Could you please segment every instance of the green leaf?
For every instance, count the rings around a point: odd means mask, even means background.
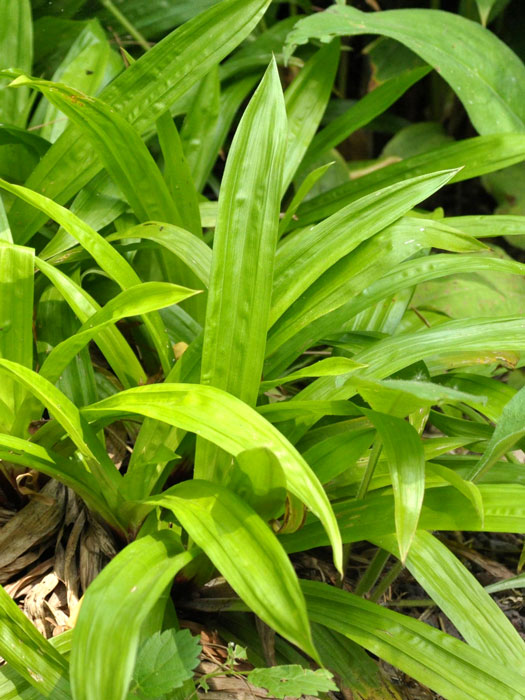
[[[282,377],[265,381],[260,384],[260,391],[266,391],[276,386],[296,381],[296,380],[309,377],[332,376],[337,376],[354,372],[366,366],[355,362],[351,359],[342,357],[330,357],[307,366]]]
[[[476,0],[476,2],[481,21],[484,27],[486,26],[492,9],[499,0]]]
[[[256,668],[248,674],[247,679],[252,685],[267,689],[269,695],[278,698],[292,697],[299,698],[303,695],[312,695],[317,697],[319,693],[338,690],[331,673],[325,669],[311,670],[298,665],[284,665],[267,668]]]
[[[171,252],[182,260],[204,286],[208,287],[211,267],[212,253],[209,247],[200,239],[192,233],[176,226],[164,223],[149,222],[129,228],[123,233],[110,234],[107,238],[109,242],[131,238],[136,238],[153,241]]]
[[[525,387],[522,387],[506,405],[502,412],[500,419],[489,442],[483,455],[469,476],[470,479],[477,480],[491,468],[500,457],[511,449],[519,439],[525,435],[525,427],[524,423],[525,409]]]
[[[274,453],[266,448],[257,448],[240,452],[236,457],[236,466],[227,485],[229,489],[238,495],[266,522],[279,516],[283,513],[286,499],[286,478],[281,466]]]
[[[410,552],[406,561],[406,566],[415,578],[452,622],[466,641],[493,661],[509,667],[523,674],[525,670],[524,656],[525,644],[512,624],[475,578],[455,556],[438,540],[429,533],[420,531],[415,535]],[[396,545],[392,538],[379,539],[381,545],[396,554]]]
[[[28,248],[1,243],[0,248],[0,357],[31,368],[33,360],[33,329],[34,251]],[[5,406],[0,422],[2,432],[19,432],[23,435],[27,426],[16,425],[18,413],[27,393],[18,383],[2,372],[2,402]]]
[[[303,161],[303,167],[307,167],[314,162],[331,148],[340,144],[353,133],[366,125],[389,108],[398,99],[415,83],[425,76],[430,70],[428,66],[424,66],[405,71],[391,78],[369,92],[366,95],[315,135]]]
[[[279,239],[284,234],[289,224],[292,220],[299,206],[307,195],[317,182],[327,171],[334,163],[333,161],[315,169],[307,175],[295,193],[279,225]]]
[[[363,12],[351,7],[335,5],[324,12],[313,15],[298,22],[287,38],[288,54],[297,43],[306,43],[311,37],[320,38],[326,41],[335,36],[370,34],[379,34],[393,38],[402,43],[435,68],[451,86],[463,104],[475,128],[481,134],[525,131],[525,111],[522,98],[522,86],[525,80],[525,68],[516,54],[493,34],[478,24],[453,13],[423,9],[386,11],[381,13]]]
[[[324,665],[337,676],[339,684],[365,700],[401,700],[397,690],[377,661],[370,656],[362,647],[340,634],[314,622],[312,629],[314,639]]]
[[[103,90],[99,97],[119,114],[125,116],[141,135],[166,111],[166,106],[174,104],[195,83],[242,42],[260,20],[270,0],[223,0],[183,25],[152,48]],[[101,167],[96,154],[78,128],[69,130],[53,145],[27,182],[29,188],[43,191],[58,203],[66,202],[94,177]],[[11,221],[17,243],[26,242],[45,220],[45,216],[30,210],[18,202],[13,208]]]
[[[481,525],[483,528],[484,519],[483,501],[478,487],[470,481],[465,480],[455,471],[439,464],[428,462],[426,466],[427,473],[434,474],[452,485],[470,501],[477,512],[479,516]]]
[[[63,370],[80,350],[104,328],[126,317],[136,315],[142,315],[158,309],[178,303],[194,294],[195,292],[179,286],[161,282],[146,282],[127,289],[111,299],[102,309],[94,313],[78,330],[56,346],[46,358],[40,370],[40,375],[52,382],[56,383]]]
[[[163,530],[150,535],[144,536],[126,547],[105,567],[85,593],[75,629],[74,642],[70,663],[71,683],[75,700],[125,699],[135,663],[141,627],[159,599],[167,589],[176,573],[194,559],[199,550],[182,551],[178,538],[171,530]]]
[[[384,448],[390,472],[395,502],[395,513],[396,535],[399,547],[401,562],[405,561],[418,525],[425,489],[425,460],[423,448],[417,431],[407,422],[399,418],[375,411],[366,410],[365,414],[375,426]]]
[[[316,132],[327,105],[339,62],[340,48],[340,43],[337,39],[327,46],[317,51],[314,55],[305,65],[286,91],[285,98],[288,126],[288,136],[283,175],[282,194],[286,191],[310,144]]]
[[[330,534],[336,567],[340,568],[341,562],[340,537],[331,506],[321,485],[306,462],[284,436],[253,409],[238,399],[218,389],[201,385],[164,383],[152,386],[138,387],[108,398],[82,410],[84,416],[92,420],[107,416],[111,418],[128,413],[137,413],[195,433],[213,442],[226,451],[236,456],[240,452],[257,447],[269,448],[278,459],[285,474],[287,489],[299,498],[314,513],[320,518]]]
[[[56,221],[85,248],[104,271],[124,289],[142,282],[130,264],[100,235],[84,222],[71,212],[50,199],[24,187],[13,185],[0,179],[0,187],[14,194],[44,212]],[[144,322],[150,333],[160,358],[164,371],[168,373],[173,357],[160,317],[145,317]]]
[[[68,678],[68,665],[66,660],[37,630],[2,587],[0,587],[0,653],[3,659],[23,677],[29,684],[37,689],[43,696],[59,700],[71,700]]]
[[[255,405],[262,371],[280,207],[280,194],[285,150],[286,114],[277,67],[273,61],[245,112],[234,137],[220,191],[202,355],[201,382],[224,389],[251,405]],[[197,446],[195,473],[198,478],[220,479],[225,468],[215,448],[199,442]]]
[[[63,341],[75,333],[79,327],[78,319],[58,290],[55,286],[49,285],[39,298],[36,315],[35,332],[37,340],[38,364],[41,370],[43,364],[51,352]],[[78,406],[87,405],[97,400],[98,396],[95,384],[95,374],[88,348],[84,346],[69,363],[63,366],[54,382],[60,390]],[[74,275],[80,280],[80,271],[76,270]]]
[[[182,226],[196,235],[201,235],[202,229],[196,188],[192,178],[190,168],[183,151],[180,135],[171,114],[167,111],[159,117],[156,123],[157,133],[164,161],[164,171],[163,175],[173,200],[177,202]]]
[[[0,241],[3,242],[12,243],[12,236],[9,223],[7,217],[3,200],[0,194]]]
[[[0,44],[1,68],[14,68],[26,72],[31,72],[33,51],[33,38],[31,8],[31,0],[0,0]],[[24,127],[27,114],[28,90],[24,89],[18,93],[5,89],[5,80],[0,78],[0,122]]]
[[[525,494],[525,487],[517,482],[515,476],[510,483],[494,483],[480,484],[478,488],[482,497],[485,518],[482,528],[478,512],[466,502],[464,497],[457,489],[450,487],[427,488],[418,527],[422,530],[444,530],[449,531],[466,530],[490,532],[510,532],[521,533],[525,528]],[[343,541],[347,543],[394,534],[395,530],[394,515],[394,500],[392,494],[383,492],[378,494],[371,494],[358,502],[355,498],[340,501],[333,506],[340,524]],[[326,545],[328,540],[320,524],[310,518],[302,529],[292,534],[278,537],[288,553]],[[503,472],[498,481],[505,481],[508,475]]]
[[[208,173],[208,164],[211,158],[216,159],[217,153],[208,153],[208,149],[214,147],[212,135],[216,129],[219,117],[220,101],[220,87],[218,66],[214,66],[202,80],[199,86],[193,103],[184,121],[180,136],[185,157],[190,169],[192,177],[196,190],[200,192],[205,186]]]
[[[460,271],[471,269],[490,269],[525,274],[525,267],[513,262],[491,264],[491,259],[462,256],[452,257],[448,255],[421,257],[402,262],[407,258],[429,247],[462,251],[467,250],[480,250],[482,245],[478,241],[446,227],[440,223],[414,217],[405,217],[365,241],[321,275],[287,310],[272,327],[268,338],[267,353],[270,357],[279,346],[309,325],[339,309],[341,313],[331,317],[335,331],[339,331],[348,319],[381,300],[426,279],[445,275],[457,266]],[[331,320],[326,318],[310,330],[319,333],[314,341],[327,335],[330,331],[326,326]]]
[[[236,592],[253,611],[267,624],[316,659],[317,653],[312,643],[308,619],[295,571],[280,544],[271,530],[249,505],[220,484],[196,479],[178,484],[156,496],[144,500],[148,505],[161,506],[172,510],[193,541],[201,547]]]
[[[492,659],[488,665],[486,655],[458,640],[413,618],[392,611],[340,589],[313,581],[301,581],[311,619],[350,638],[387,662],[395,666],[441,695],[456,700],[519,700],[523,698],[523,676]]]
[[[362,242],[392,223],[418,203],[436,191],[452,178],[456,171],[446,171],[407,180],[378,191],[343,208],[316,226],[303,230],[300,235],[286,238],[278,248],[275,265],[275,277],[269,325],[273,324],[295,300],[327,270],[339,260],[357,247]]]
[[[20,76],[10,86],[26,85],[38,90],[54,105],[80,127],[101,159],[107,171],[120,188],[139,220],[160,220],[178,224],[181,220],[179,213],[157,166],[136,130],[121,116],[102,101],[63,84]]]
[[[169,629],[162,633],[158,632],[146,640],[139,650],[133,675],[132,688],[134,682],[139,692],[146,696],[154,698],[182,686],[185,681],[193,677],[193,671],[199,662],[199,654],[201,650],[199,637],[195,637],[186,629],[181,630]]]
[[[53,417],[63,428],[76,446],[100,484],[104,484],[109,501],[115,505],[119,501],[118,490],[122,478],[97,437],[74,404],[50,382],[35,372],[16,363],[0,358],[0,366],[48,408]]]
[[[124,388],[147,382],[147,377],[133,351],[118,329],[110,326],[101,330],[96,342]],[[100,307],[88,293],[61,271],[37,257],[35,261],[35,266],[46,275],[64,298],[75,313],[81,322],[86,322],[91,316],[99,311]]]
[[[389,165],[345,183],[327,192],[312,198],[299,207],[294,227],[307,226],[338,211],[342,207],[363,197],[405,179],[442,170],[462,167],[449,182],[459,182],[507,167],[525,159],[525,135],[506,133],[504,134],[481,136],[452,143]]]
[[[93,510],[101,514],[107,522],[118,530],[121,526],[112,509],[101,490],[95,476],[78,460],[66,459],[58,454],[32,442],[0,433],[0,459],[36,470],[59,481],[75,491],[86,503]]]
[[[102,28],[97,20],[91,20],[71,46],[66,56],[53,75],[52,80],[75,88],[86,95],[95,95],[103,84],[108,82],[117,75],[121,68],[121,62],[116,54],[110,50],[110,45]],[[69,120],[62,115],[57,107],[44,99],[39,104],[32,118],[32,126],[44,125],[39,131],[40,135],[53,144],[69,124]]]

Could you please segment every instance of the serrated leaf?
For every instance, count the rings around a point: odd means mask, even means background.
[[[140,692],[148,698],[153,698],[182,686],[185,681],[192,678],[194,669],[198,664],[200,649],[199,638],[195,637],[186,629],[182,630],[168,629],[162,633],[158,632],[149,638],[140,648],[133,678]]]
[[[330,672],[325,669],[319,669],[315,671],[296,665],[284,665],[267,668],[257,668],[250,672],[247,677],[248,681],[258,687],[266,688],[271,696],[278,698],[291,697],[298,698],[305,694],[317,696],[319,692],[325,692],[337,689]]]

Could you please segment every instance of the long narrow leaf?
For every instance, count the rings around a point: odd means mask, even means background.
[[[201,547],[247,605],[267,624],[315,658],[317,654],[313,646],[306,610],[295,572],[287,556],[268,526],[243,500],[219,484],[196,479],[176,485],[157,496],[147,499],[146,503],[171,509],[194,541]]]
[[[82,410],[83,415],[91,420],[106,416],[111,418],[128,413],[137,413],[196,433],[234,455],[240,452],[257,447],[265,447],[272,451],[278,459],[285,474],[288,489],[308,506],[320,519],[326,528],[333,546],[335,563],[339,569],[341,560],[340,539],[337,524],[323,488],[305,461],[281,433],[243,402],[221,390],[201,385],[165,383],[161,385],[140,387],[122,392]]]

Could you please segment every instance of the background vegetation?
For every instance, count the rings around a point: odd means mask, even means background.
[[[525,699],[524,633],[521,598],[525,507],[524,271],[525,95],[525,6],[515,0],[323,3],[235,0],[0,0],[0,520],[0,698],[75,700],[188,699],[209,688],[256,693],[260,686],[276,697],[341,693],[345,700],[438,697],[454,700]]]

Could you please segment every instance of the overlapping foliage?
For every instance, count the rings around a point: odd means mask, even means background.
[[[525,235],[525,220],[520,213],[447,217],[427,203],[435,193],[483,175],[489,189],[495,172],[525,162],[525,69],[519,57],[485,25],[506,3],[477,2],[481,19],[429,9],[364,12],[340,3],[323,11],[281,17],[271,0],[171,1],[164,10],[142,0],[111,2],[0,0],[0,176],[0,460],[8,480],[30,468],[70,486],[122,544],[122,549],[86,591],[74,632],[46,642],[0,588],[1,698],[121,700],[132,696],[138,645],[176,620],[169,592],[175,575],[202,583],[220,573],[231,586],[231,599],[221,601],[225,628],[244,611],[244,644],[252,649],[252,612],[281,636],[280,661],[325,666],[359,697],[393,697],[370,652],[451,700],[525,699],[524,642],[495,601],[432,531],[525,531],[525,489],[521,466],[512,455],[524,436],[525,390],[499,380],[503,369],[515,369],[525,348],[522,278],[525,266],[488,246],[487,238]],[[404,125],[374,162],[349,163],[333,148],[374,120],[397,123],[388,108],[433,70],[444,78],[435,89],[458,96],[477,135],[454,141],[435,125]],[[462,640],[364,598],[391,556],[399,560],[457,628]],[[378,555],[355,593],[298,577],[288,555],[330,544],[335,568],[343,575],[348,545],[364,539],[378,546]],[[361,34],[385,36],[369,49],[376,87],[352,105],[332,95],[348,64],[348,37]],[[120,473],[106,451],[104,430],[122,421],[133,453]],[[141,47],[119,53],[104,29],[121,20]],[[474,313],[462,314],[457,299],[475,294]],[[449,284],[451,313],[432,284]],[[193,691],[187,684],[161,697],[187,697]],[[509,312],[498,295],[514,300]],[[505,291],[518,279],[515,298]]]

